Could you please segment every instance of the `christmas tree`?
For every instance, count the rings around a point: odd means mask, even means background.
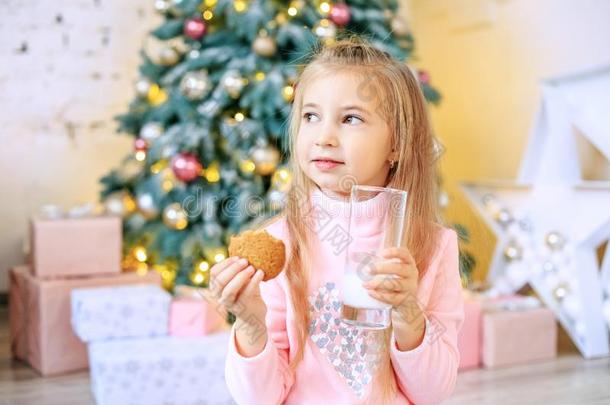
[[[134,148],[119,167],[102,178],[102,199],[108,212],[124,216],[124,266],[144,272],[151,268],[161,273],[166,287],[178,284],[207,285],[209,270],[213,264],[226,258],[229,237],[281,211],[291,182],[291,173],[286,164],[288,147],[285,130],[299,67],[313,48],[330,43],[345,35],[362,35],[380,49],[407,63],[414,50],[413,38],[406,24],[397,14],[397,2],[390,0],[308,1],[202,0],[156,0],[153,5],[164,17],[163,23],[151,32],[141,53],[140,77],[135,84],[135,97],[126,113],[117,117],[120,131],[134,137]],[[421,86],[428,100],[436,104],[441,96],[430,86],[427,72],[418,71]]]

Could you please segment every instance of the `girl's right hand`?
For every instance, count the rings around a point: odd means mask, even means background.
[[[267,309],[266,305],[261,296],[259,284],[264,277],[264,273],[260,270],[256,271],[253,266],[249,265],[247,260],[239,257],[230,257],[212,266],[210,273],[209,291],[219,304],[235,315],[238,320],[246,321],[253,316],[262,321],[263,326]]]

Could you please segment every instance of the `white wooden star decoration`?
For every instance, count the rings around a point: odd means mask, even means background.
[[[542,106],[533,129],[518,181],[462,182],[461,188],[467,198],[498,238],[487,279],[492,287],[489,293],[512,293],[529,283],[547,306],[555,312],[557,318],[583,355],[587,358],[610,355],[608,329],[610,325],[610,247],[606,248],[601,261],[596,258],[610,238],[610,181],[583,181],[581,175],[582,162],[578,159],[575,137],[583,135],[609,166],[610,156],[610,67],[592,72],[548,81],[544,85]]]

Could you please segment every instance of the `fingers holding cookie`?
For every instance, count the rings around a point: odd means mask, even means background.
[[[262,317],[266,311],[266,306],[260,294],[259,285],[265,275],[263,271],[255,269],[253,265],[249,264],[247,259],[234,256],[224,260],[212,267],[210,274],[209,292],[212,300],[216,302],[227,310],[230,311],[238,318],[252,313]],[[242,309],[247,308],[247,312]]]
[[[229,309],[234,305],[238,298],[238,296],[250,282],[255,271],[255,269],[251,266],[248,267],[236,273],[227,283],[220,294],[219,304],[220,303]]]
[[[248,263],[247,259],[241,259],[238,257],[231,257],[220,262],[214,265],[210,271],[210,278],[209,289],[211,294],[216,298],[220,298],[222,291],[230,280],[238,273],[247,267]]]

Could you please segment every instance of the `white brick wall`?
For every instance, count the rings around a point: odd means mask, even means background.
[[[131,148],[131,137],[116,135],[116,125],[112,117],[125,111],[134,94],[133,85],[140,60],[139,51],[148,32],[162,20],[154,11],[153,0],[0,0],[0,291],[7,291],[7,267],[23,262],[22,241],[26,234],[29,215],[45,203],[57,203],[66,207],[83,202],[96,200],[99,191],[98,178],[117,164]]]

